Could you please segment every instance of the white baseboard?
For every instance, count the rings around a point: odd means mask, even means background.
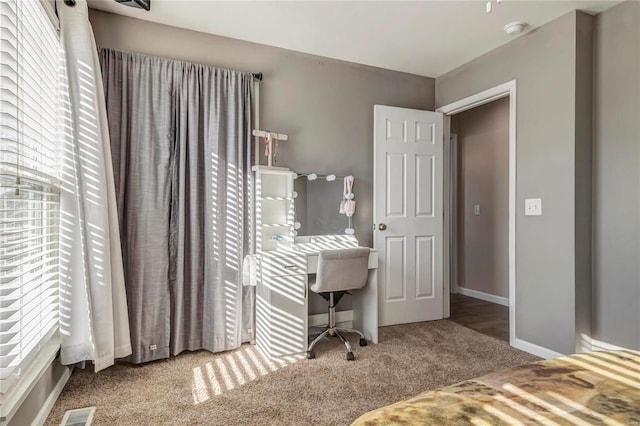
[[[458,293],[471,297],[482,300],[498,304],[509,307],[509,299],[504,297],[493,295],[479,291],[470,289],[463,287],[457,287]]]
[[[598,340],[584,334],[582,334],[582,352],[598,351],[625,350],[638,350],[627,347],[623,347],[606,342]]]
[[[44,425],[48,417],[64,387],[69,379],[73,370],[73,367],[67,367],[64,372],[47,398],[45,402],[40,409],[33,422],[31,426],[35,425],[40,426]]]
[[[516,338],[510,343],[512,347],[529,353],[536,356],[546,359],[550,359],[560,357],[565,355],[535,344]]]
[[[308,326],[311,327],[326,325],[328,322],[328,313],[321,314],[309,315],[308,320]],[[348,310],[344,311],[340,311],[336,312],[336,318],[335,320],[337,325],[343,323],[352,322],[354,315],[352,310]]]

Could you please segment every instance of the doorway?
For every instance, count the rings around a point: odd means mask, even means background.
[[[450,122],[451,164],[451,284],[450,319],[482,333],[507,341],[509,340],[508,308],[509,304],[508,271],[508,196],[509,98],[505,97],[451,116]]]
[[[450,177],[445,187],[445,242],[449,244],[445,249],[445,315],[454,321],[483,333],[515,344],[515,202],[515,80],[438,109],[445,114],[445,176]]]

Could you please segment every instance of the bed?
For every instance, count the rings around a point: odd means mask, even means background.
[[[407,400],[366,413],[356,420],[352,425],[386,425],[395,424],[428,425],[549,425],[602,425],[621,426],[640,425],[640,351],[607,351],[572,355],[538,362],[490,374],[433,391],[427,391]]]

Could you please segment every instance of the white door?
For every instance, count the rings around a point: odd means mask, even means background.
[[[442,319],[443,315],[443,114],[434,112],[376,105],[374,112],[374,245],[378,252],[380,261],[378,273],[379,291],[379,326]]]

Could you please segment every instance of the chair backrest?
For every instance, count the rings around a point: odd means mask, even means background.
[[[311,290],[317,293],[342,291],[362,288],[366,284],[368,275],[368,260],[370,252],[369,248],[360,248],[355,248],[321,251],[319,255],[316,282],[312,285]]]

